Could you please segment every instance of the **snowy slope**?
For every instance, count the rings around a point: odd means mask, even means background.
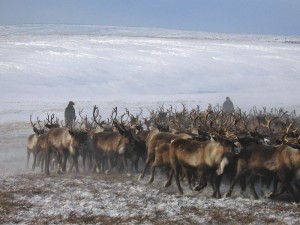
[[[149,101],[164,100],[187,101],[194,100],[206,107],[208,103],[221,103],[227,95],[231,96],[235,104],[247,110],[255,105],[260,106],[298,108],[297,99],[299,92],[300,50],[299,37],[252,36],[223,34],[216,34],[157,29],[116,27],[51,25],[47,26],[36,25],[22,26],[0,26],[0,79],[1,101],[23,100],[36,102],[53,101],[65,102],[71,99],[75,101],[111,101],[115,100],[130,101]]]

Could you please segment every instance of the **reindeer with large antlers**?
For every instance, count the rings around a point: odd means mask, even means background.
[[[88,115],[84,116],[82,115],[83,109],[79,109],[79,116],[81,119],[81,121],[78,121],[79,127],[79,129],[84,130],[89,130],[88,134],[88,138],[84,145],[83,143],[79,149],[78,148],[78,153],[82,160],[83,171],[86,172],[86,166],[87,162],[89,166],[88,168],[89,172],[91,170],[93,166],[93,162],[92,155],[93,154],[92,149],[92,142],[91,140],[92,136],[91,136],[94,131],[95,133],[95,124],[94,119],[91,123],[89,120],[87,116]],[[69,172],[72,171],[73,168],[75,164],[74,160],[71,159],[73,158],[69,158],[71,162],[71,164],[69,167]],[[88,160],[88,161],[85,160],[89,159]]]
[[[239,147],[233,142],[225,139],[219,142],[211,141],[199,141],[179,139],[176,139],[171,142],[170,147],[170,158],[172,169],[174,173],[177,186],[180,194],[184,194],[180,184],[179,177],[180,171],[183,169],[188,169],[196,171],[200,171],[204,179],[207,175],[211,175],[211,178],[213,190],[213,197],[221,197],[219,188],[220,184],[220,175],[222,175],[226,166],[231,162],[234,154],[240,151]]]
[[[41,170],[43,173],[43,167],[45,159],[46,145],[46,135],[49,130],[53,128],[58,128],[59,126],[59,120],[56,116],[56,120],[54,122],[54,119],[55,115],[53,114],[51,115],[51,119],[48,113],[46,121],[44,121],[44,130],[45,132],[37,137],[37,141],[33,155],[34,155],[34,161],[32,166],[32,170],[36,170],[35,169],[37,158],[40,154],[41,158],[40,160],[41,166]]]
[[[136,143],[140,141],[135,137],[134,132],[130,128],[126,126],[123,120],[124,116],[129,114],[128,113],[122,114],[120,123],[117,119],[117,107],[113,108],[111,116],[112,122],[117,131],[110,132],[106,131],[94,133],[92,138],[93,142],[94,159],[97,169],[99,170],[104,168],[105,161],[107,161],[108,167],[105,173],[109,173],[111,171],[113,164],[113,158],[120,158],[122,163],[122,167],[128,171],[128,168],[126,159],[126,155],[131,154],[136,154],[135,149]]]
[[[75,164],[76,172],[79,172],[78,161],[79,149],[83,147],[88,139],[89,134],[90,130],[86,130],[70,128],[63,127],[65,128],[54,128],[49,131],[46,136],[46,154],[45,173],[49,176],[49,169],[50,157],[52,153],[55,153],[60,167],[57,172],[60,172],[60,168],[64,173],[66,170],[66,162],[70,154],[71,155]]]
[[[40,123],[41,122],[37,117],[37,122],[39,126],[39,128],[36,127],[36,123],[33,123],[32,120],[32,115],[30,115],[30,123],[33,129],[34,133],[34,134],[29,135],[27,142],[26,148],[27,150],[27,159],[26,168],[28,168],[28,164],[30,159],[30,156],[32,153],[33,155],[36,148],[37,140],[39,136],[45,133],[45,129],[44,128]]]
[[[99,108],[95,105],[93,108],[93,116],[92,118],[94,123],[98,125],[100,131],[108,132],[112,132],[114,131],[114,127],[112,121],[113,117],[112,119],[113,114],[112,114],[110,119],[107,119],[107,123],[105,120],[101,120],[102,118],[99,112]]]

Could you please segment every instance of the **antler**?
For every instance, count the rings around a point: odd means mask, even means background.
[[[268,129],[272,134],[271,124],[274,120],[280,118],[277,116],[273,116],[269,119],[265,118],[266,122],[266,124],[264,123],[261,124],[262,127],[268,128]]]
[[[41,122],[37,116],[37,122],[39,125],[39,129],[35,127],[36,124],[32,122],[32,115],[30,115],[30,122],[33,129],[36,134],[43,134],[44,132],[44,127],[41,126],[40,122]]]
[[[35,128],[35,125],[32,121],[32,115],[30,115],[30,121],[32,128]]]
[[[46,127],[51,128],[59,127],[59,119],[56,117],[55,121],[53,121],[55,116],[55,114],[52,114],[51,117],[51,119],[48,113],[47,115],[46,122],[44,122],[46,126]]]

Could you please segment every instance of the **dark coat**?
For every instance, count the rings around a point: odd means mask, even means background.
[[[230,113],[234,111],[234,106],[231,100],[229,98],[227,99],[226,100],[223,104],[223,109],[222,107],[223,112],[228,113]]]
[[[72,126],[74,121],[75,121],[76,117],[75,112],[74,106],[73,108],[74,103],[72,102],[70,102],[66,108],[65,111],[65,125],[68,126]]]

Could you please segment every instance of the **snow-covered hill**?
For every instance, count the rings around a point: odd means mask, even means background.
[[[54,101],[59,102],[76,101],[112,101],[116,100],[128,102],[145,101],[149,102],[158,101],[181,101],[185,102],[194,101],[206,107],[208,103],[216,104],[222,103],[226,96],[230,96],[236,105],[247,110],[255,106],[299,108],[298,102],[300,78],[300,37],[265,36],[218,34],[142,28],[86,26],[50,25],[25,25],[21,26],[0,26],[0,82],[1,101],[24,101],[33,103]]]

